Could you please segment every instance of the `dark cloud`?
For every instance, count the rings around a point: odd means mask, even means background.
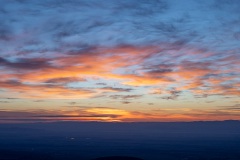
[[[103,83],[99,82],[101,83],[96,83],[96,85],[100,85],[104,86],[108,84],[104,83]]]
[[[130,104],[132,102],[126,101],[121,102],[124,104]]]
[[[172,69],[155,69],[147,72],[148,74],[157,75],[162,75],[160,74],[164,75],[164,73],[168,73],[172,72]]]
[[[166,36],[171,36],[171,38],[174,34],[176,37],[176,35],[179,31],[178,32],[179,28],[177,28],[174,24],[169,22],[170,23],[159,22],[158,24],[154,24],[154,25],[153,27],[158,30],[163,34],[168,35]],[[181,44],[183,44],[182,42]]]
[[[16,69],[21,69],[30,70],[39,69],[50,68],[52,67],[49,63],[47,59],[38,58],[28,59],[18,59],[14,61],[10,61],[4,58],[0,57],[0,65],[6,67]]]
[[[168,94],[170,95],[161,97],[162,99],[171,100],[175,100],[179,97],[182,92],[182,91],[177,90],[174,88],[168,91],[170,93]]]
[[[210,96],[209,94],[204,93],[202,94],[199,95],[199,94],[194,95],[195,98],[206,98]],[[218,96],[221,94],[211,94],[211,96],[215,96],[213,95]]]
[[[206,103],[211,103],[216,102],[212,100],[210,101],[206,101]]]
[[[0,117],[3,118],[12,118],[27,117],[31,117],[37,115],[36,113],[27,112],[23,111],[4,111],[0,110]]]
[[[157,13],[161,13],[167,10],[169,6],[168,5],[166,1],[161,0],[143,1],[145,0],[134,1],[136,0],[132,0],[128,1],[119,1],[115,6],[115,12],[119,11],[120,12],[129,12],[129,9],[131,14],[131,12],[136,16],[149,16],[153,15]]]
[[[109,90],[110,91],[123,92],[129,92],[133,90],[132,88],[123,88],[109,87],[104,87],[100,89],[108,91]]]
[[[229,110],[234,110],[239,111],[240,109],[240,104],[234,104],[236,105],[226,106],[217,106],[221,109],[222,107],[222,109]]]
[[[0,122],[25,122],[32,121],[36,122],[53,121],[73,121],[86,120],[90,118],[100,119],[103,118],[117,118],[121,117],[121,115],[115,114],[94,113],[89,112],[86,110],[82,109],[82,110],[75,111],[79,113],[79,115],[57,114],[52,113],[48,111],[31,111],[33,112],[27,111],[14,111],[16,112],[10,111],[0,111]]]
[[[113,99],[119,99],[128,100],[140,98],[144,95],[110,95],[112,96],[108,96]]]
[[[1,87],[8,86],[13,87],[16,86],[14,87],[19,86],[24,85],[21,83],[22,82],[18,80],[9,80],[5,81],[0,81],[0,85]]]
[[[87,81],[85,79],[76,77],[60,77],[62,78],[57,78],[49,79],[45,81],[44,82],[44,83],[57,84],[64,84],[74,82],[78,82],[82,81],[80,82]]]
[[[106,117],[115,118],[119,117],[119,115],[111,114],[90,114],[86,115],[38,115],[33,117],[49,118],[76,118],[80,117],[78,118],[84,117],[82,118],[87,117]]]
[[[210,68],[212,64],[211,62],[198,62],[188,61],[184,61],[180,64],[182,68],[182,69],[186,70],[190,69],[188,70],[210,70]],[[211,73],[213,73],[212,71]]]
[[[77,102],[68,102],[68,104],[73,105],[77,104]]]

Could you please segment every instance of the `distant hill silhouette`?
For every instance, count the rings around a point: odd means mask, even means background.
[[[111,156],[109,157],[102,157],[94,159],[91,160],[144,160],[139,158],[133,157],[119,156]]]

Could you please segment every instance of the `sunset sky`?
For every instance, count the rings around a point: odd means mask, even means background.
[[[234,0],[83,0],[0,0],[0,119],[0,123],[20,122],[81,121],[103,121],[140,122],[185,121],[240,120],[240,8],[240,0]]]

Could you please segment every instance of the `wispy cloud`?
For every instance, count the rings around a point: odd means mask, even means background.
[[[127,100],[140,98],[144,95],[111,95],[110,98],[115,99],[120,99]]]
[[[1,82],[3,88],[14,89],[17,85],[30,87],[52,87],[56,84],[66,85],[73,82],[84,82],[87,78],[92,78],[96,77],[106,79],[113,79],[121,81],[122,85],[128,85],[124,88],[107,86],[100,89],[104,91],[119,91],[128,92],[134,89],[127,87],[130,86],[148,86],[162,84],[169,85],[182,83],[181,90],[191,90],[194,94],[206,90],[209,94],[238,95],[239,89],[237,86],[238,80],[237,75],[239,72],[235,59],[239,57],[229,58],[225,57],[221,59],[216,60],[215,57],[218,53],[211,53],[213,56],[208,56],[200,61],[185,60],[185,58],[189,58],[184,54],[180,54],[176,51],[161,51],[159,46],[138,47],[134,46],[119,46],[117,47],[93,49],[93,52],[70,55],[56,58],[49,58],[39,62],[34,59],[23,63],[16,62],[15,65],[8,64],[14,69],[9,69],[8,72],[4,71],[1,73],[4,81]],[[194,48],[184,48],[179,52],[189,52]],[[202,52],[194,53],[193,57],[197,57],[203,54],[209,54]],[[231,70],[229,70],[227,64],[231,62],[235,62],[231,64]],[[25,83],[25,85],[18,83],[18,79]],[[39,85],[26,85],[28,83],[36,83]],[[5,61],[1,65],[6,66]],[[225,77],[220,80],[219,77]],[[20,68],[21,74],[18,73]],[[166,52],[170,52],[167,54],[163,54]],[[175,62],[177,63],[173,63],[173,57]],[[175,55],[179,55],[178,56],[174,58]],[[44,85],[41,83],[47,83]]]

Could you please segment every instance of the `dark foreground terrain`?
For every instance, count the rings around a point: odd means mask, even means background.
[[[222,160],[240,160],[240,121],[224,121],[222,122],[206,122],[150,123],[110,123],[88,122],[81,123],[75,122],[42,123],[26,124],[0,124],[0,160],[75,160],[88,160],[95,159],[99,157],[110,156],[124,156],[135,157],[146,160]],[[100,158],[96,160],[105,160]],[[119,159],[124,159],[123,157]]]

